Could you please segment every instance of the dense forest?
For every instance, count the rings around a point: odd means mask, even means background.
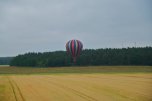
[[[23,66],[42,67],[47,67],[66,66],[74,66],[72,65],[81,66],[100,65],[152,65],[152,47],[134,47],[132,48],[115,48],[97,49],[87,49],[83,50],[81,54],[77,59],[76,63],[74,64],[70,55],[69,55],[64,51],[45,52],[43,53],[28,53],[21,55],[19,55],[14,58],[13,59],[10,64],[12,66]]]
[[[0,65],[9,65],[11,60],[14,58],[12,57],[0,57]]]

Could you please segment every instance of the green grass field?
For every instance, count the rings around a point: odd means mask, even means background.
[[[152,66],[96,66],[80,67],[56,67],[50,68],[52,67],[47,68],[39,67],[40,68],[32,67],[16,67],[4,66],[0,66],[0,75],[9,74],[43,74],[60,73],[151,73],[152,71]]]

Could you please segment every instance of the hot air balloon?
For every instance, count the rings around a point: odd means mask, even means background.
[[[76,59],[78,55],[79,56],[82,50],[83,46],[82,42],[78,40],[73,39],[73,40],[68,41],[66,44],[66,49],[67,53],[71,55],[73,59],[73,62],[76,63]]]

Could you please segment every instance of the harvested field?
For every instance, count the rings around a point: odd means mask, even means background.
[[[60,74],[42,75],[36,74],[38,75],[14,75],[0,76],[0,98],[1,96],[0,101],[152,101],[152,74],[150,73],[137,73],[135,74],[131,73],[127,73],[103,74],[99,74],[95,73],[91,74],[74,74],[70,73],[72,74]],[[2,91],[1,90],[3,85],[6,89]],[[5,98],[9,95],[9,99]],[[6,100],[1,100],[4,99]]]

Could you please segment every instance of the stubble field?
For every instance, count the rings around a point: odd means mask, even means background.
[[[98,73],[103,70],[98,70],[98,72],[94,72],[90,73],[90,72],[81,73],[75,72],[77,73],[71,72],[73,73],[65,73],[65,70],[63,73],[37,74],[19,74],[17,75],[13,73],[14,74],[1,74],[0,77],[0,101],[152,101],[152,78],[151,67],[148,67],[150,72],[146,72],[145,70],[136,72],[135,71],[130,73],[128,72],[116,72],[102,73]],[[86,66],[84,70],[88,68]],[[100,67],[95,67],[96,69]],[[111,68],[113,67],[108,67]]]

